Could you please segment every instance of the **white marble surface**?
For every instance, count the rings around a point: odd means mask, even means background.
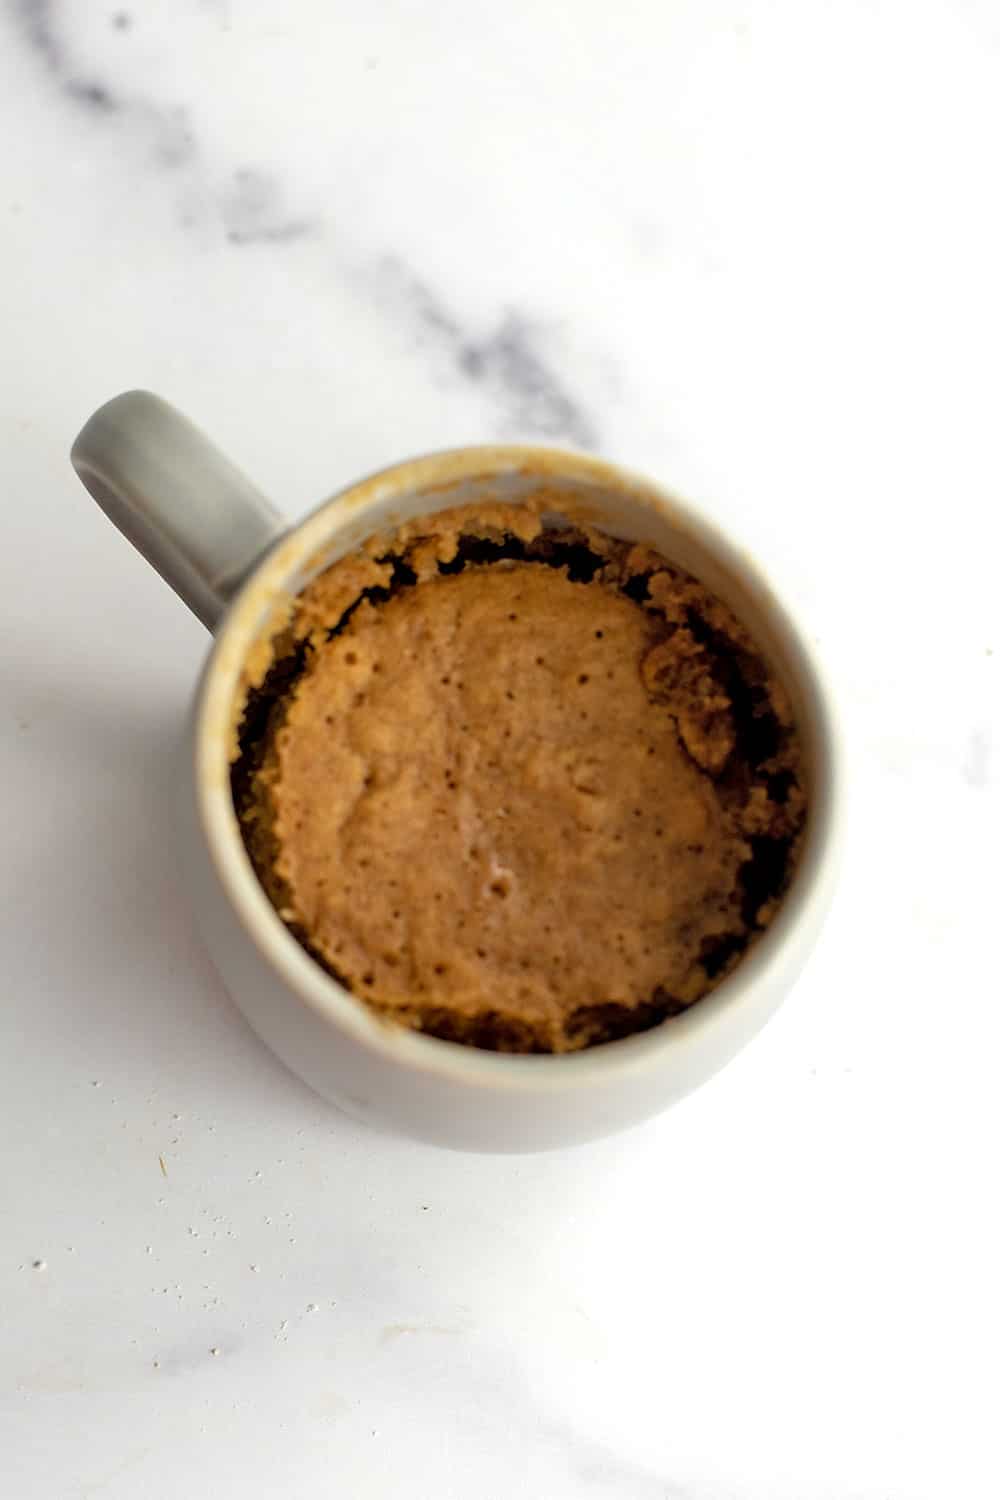
[[[573,0],[148,0],[4,0],[0,7],[0,399],[3,883],[0,1207],[0,1491],[6,1500],[176,1500],[176,1496],[682,1500],[983,1500],[998,1493],[997,971],[998,501],[1000,23],[993,0]],[[250,1036],[199,951],[168,850],[168,757],[205,642],[201,630],[99,515],[68,469],[69,441],[96,403],[134,384],[156,389],[192,413],[293,516],[361,471],[436,445],[518,436],[593,446],[704,500],[767,560],[819,639],[838,684],[851,746],[853,828],[840,897],[817,957],[777,1022],[726,1073],[666,1118],[595,1148],[523,1159],[461,1158],[367,1133],[312,1098]]]

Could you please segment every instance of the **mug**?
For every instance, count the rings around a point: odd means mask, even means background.
[[[433,454],[395,465],[344,489],[291,529],[269,502],[180,414],[152,394],[131,391],[107,403],[86,423],[72,450],[72,463],[99,505],[213,633],[214,641],[195,693],[183,747],[177,820],[181,858],[199,929],[226,987],[254,1030],[289,1067],[328,1100],[359,1119],[426,1141],[474,1151],[521,1151],[568,1145],[607,1135],[659,1112],[715,1074],[762,1028],[793,984],[819,931],[835,878],[840,830],[840,758],[831,704],[809,644],[768,585],[760,568],[695,508],[629,471],[580,453],[528,446],[481,446]],[[691,1008],[651,1030],[564,1056],[498,1054],[387,1024],[326,972],[290,934],[257,879],[243,843],[230,789],[230,752],[253,652],[287,619],[288,601],[318,572],[371,537],[411,518],[487,498],[517,503],[542,490],[555,509],[562,493],[607,533],[649,545],[707,584],[748,627],[790,696],[803,743],[809,808],[802,854],[777,916],[730,974]]]

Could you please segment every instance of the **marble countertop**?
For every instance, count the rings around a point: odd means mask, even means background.
[[[997,1088],[998,520],[1000,22],[991,0],[848,0],[837,6],[788,0],[509,0],[287,0],[4,0],[0,7],[0,425],[4,999],[0,1067],[0,1491],[7,1500],[174,1500],[216,1495],[504,1500],[976,1500],[997,1495]],[[169,849],[169,765],[205,634],[99,514],[68,467],[69,442],[96,404],[133,385],[154,389],[186,409],[292,517],[362,472],[443,445],[517,437],[583,446],[646,471],[704,503],[768,564],[818,641],[839,690],[851,759],[851,837],[838,901],[814,960],[778,1019],[726,1072],[664,1118],[600,1145],[521,1159],[458,1156],[373,1134],[328,1109],[257,1044],[200,951]]]

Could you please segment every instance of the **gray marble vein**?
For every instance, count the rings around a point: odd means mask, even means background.
[[[12,6],[22,37],[64,98],[97,118],[115,117],[145,149],[149,162],[164,169],[188,168],[191,175],[214,183],[212,167],[195,136],[188,110],[178,105],[158,105],[130,90],[117,87],[94,70],[81,68],[60,36],[57,5],[51,0],[12,0]],[[280,185],[271,173],[253,166],[243,166],[223,174],[223,187],[215,186],[210,194],[227,243],[235,246],[286,242],[318,233],[319,220],[285,211]],[[129,33],[134,22],[130,12],[115,12],[108,23],[116,31]],[[177,217],[182,228],[190,225],[190,214],[182,209]]]
[[[348,255],[318,215],[290,210],[278,175],[252,162],[221,170],[199,143],[186,108],[158,103],[78,62],[61,34],[56,0],[8,0],[21,37],[65,100],[132,136],[153,166],[185,176],[177,217],[181,228],[190,228],[199,216],[190,209],[192,199],[207,204],[226,243],[233,248],[286,246],[302,240],[325,237],[328,247],[327,268],[359,289],[381,319],[404,331],[454,378],[480,389],[497,411],[499,433],[596,449],[600,442],[595,421],[560,371],[557,331],[517,308],[516,300],[498,311],[487,330],[467,328],[435,286],[396,254],[366,258],[373,271],[356,274],[360,256]],[[118,10],[106,22],[126,43],[135,23],[129,10]]]
[[[142,136],[152,161],[166,168],[185,166],[193,162],[198,154],[187,111],[181,108],[160,108],[145,100],[130,97],[113,88],[106,79],[92,71],[80,68],[60,37],[57,22],[58,7],[51,0],[12,0],[12,10],[25,42],[64,98],[97,118],[117,116],[128,116],[131,128]],[[110,23],[117,29],[127,29],[132,19],[124,12],[117,12]]]
[[[378,268],[376,280],[380,300],[393,315],[409,321],[420,343],[433,344],[454,371],[467,380],[484,388],[502,409],[505,429],[550,440],[564,440],[592,450],[598,446],[596,427],[589,413],[566,386],[545,350],[546,330],[514,309],[503,310],[493,330],[477,337],[464,328],[446,301],[397,257],[384,257]]]
[[[239,168],[232,174],[231,185],[222,196],[221,209],[227,241],[234,245],[270,244],[285,243],[314,236],[319,232],[319,222],[306,216],[291,216],[284,211],[281,185],[274,175],[257,168]]]
[[[118,108],[118,103],[103,82],[78,70],[59,36],[56,21],[57,8],[51,0],[11,0],[11,9],[25,40],[67,97],[87,108],[100,113],[110,113]]]

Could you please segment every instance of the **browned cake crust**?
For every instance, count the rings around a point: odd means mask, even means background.
[[[799,747],[785,697],[741,625],[707,589],[648,549],[618,542],[587,528],[551,532],[526,510],[496,506],[460,509],[413,524],[328,569],[303,593],[283,649],[245,714],[233,786],[245,838],[260,879],[288,926],[322,964],[382,1015],[438,1036],[500,1050],[566,1052],[647,1028],[697,1001],[728,971],[771,918],[790,875],[805,815]]]

